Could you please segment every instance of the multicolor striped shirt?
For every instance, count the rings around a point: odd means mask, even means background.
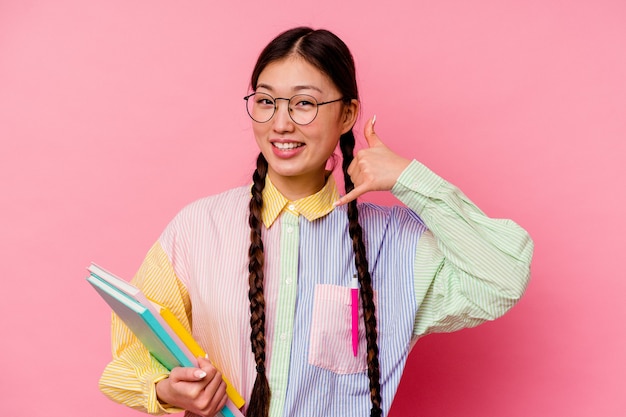
[[[399,178],[391,192],[406,206],[386,207],[360,202],[359,212],[375,294],[383,415],[388,414],[411,348],[418,337],[435,332],[451,332],[497,318],[511,308],[523,294],[528,281],[533,244],[527,233],[511,220],[490,219],[473,204],[459,190],[414,160]],[[350,282],[356,271],[345,206],[335,208],[331,205],[339,196],[332,175],[322,191],[298,201],[288,201],[267,178],[264,196],[262,239],[265,247],[266,363],[271,392],[270,417],[324,415],[361,417],[369,414],[370,405],[367,371],[364,324],[360,320],[358,356],[354,357],[351,345]],[[190,330],[212,360],[247,401],[256,377],[255,363],[250,346],[250,316],[248,295],[249,187],[241,187],[191,203],[177,215],[151,249],[133,281],[150,298],[169,307]],[[112,325],[113,358],[100,379],[101,391],[114,400],[154,415],[182,411],[158,401],[154,384],[168,376],[168,371],[160,365],[114,315]]]

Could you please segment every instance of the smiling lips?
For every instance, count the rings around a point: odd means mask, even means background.
[[[303,142],[287,141],[271,141],[273,153],[279,158],[286,159],[291,158],[297,155],[304,149],[305,145]]]
[[[277,148],[281,150],[289,150],[304,146],[304,144],[299,142],[273,142],[272,145]]]

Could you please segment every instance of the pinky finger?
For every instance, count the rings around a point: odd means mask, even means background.
[[[223,395],[219,401],[216,406],[216,410],[219,412],[215,415],[218,416],[220,416],[219,411],[220,411],[225,408],[228,401],[228,397],[225,392],[225,386],[224,388]]]

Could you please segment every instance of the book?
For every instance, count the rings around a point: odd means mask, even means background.
[[[120,318],[145,346],[154,357],[169,370],[177,366],[183,366],[190,367],[194,365],[182,351],[158,321],[150,310],[125,294],[118,291],[96,276],[90,275],[87,280]]]
[[[154,357],[169,370],[177,366],[190,367],[197,367],[197,361],[195,353],[203,353],[197,356],[205,356],[203,350],[170,310],[150,300],[136,287],[96,265],[92,264],[88,269],[90,273],[87,280],[120,318],[145,346],[150,353]],[[229,399],[225,407],[220,411],[224,417],[244,417],[239,409],[244,403],[243,397],[226,381]],[[176,333],[168,321],[178,328]],[[196,350],[192,354],[189,344]],[[185,335],[183,339],[179,334]]]
[[[163,318],[167,324],[171,327],[174,332],[187,347],[195,357],[199,357],[206,356],[206,353],[201,346],[197,343],[193,337],[187,330],[184,326],[168,308],[162,306],[160,313]]]
[[[192,353],[184,342],[179,339],[171,327],[167,325],[160,311],[164,308],[146,297],[141,290],[128,282],[97,265],[93,263],[86,269],[93,275],[94,275],[133,299],[149,310],[162,327],[169,335],[173,342],[177,344],[179,348],[192,365],[188,366],[197,366],[197,356]]]

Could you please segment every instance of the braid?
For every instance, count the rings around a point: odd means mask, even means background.
[[[249,289],[251,333],[250,337],[252,350],[256,364],[257,374],[248,407],[247,416],[252,417],[267,417],[269,412],[269,404],[271,395],[265,371],[265,301],[263,292],[264,274],[264,250],[261,232],[262,228],[261,209],[263,205],[262,192],[265,186],[265,180],[268,168],[267,160],[260,153],[257,159],[257,168],[253,175],[253,185],[251,191],[252,195],[249,206],[250,213],[249,218],[250,232],[249,265]]]
[[[360,296],[363,304],[364,320],[366,331],[368,374],[370,382],[370,393],[372,404],[371,417],[378,417],[382,415],[380,385],[380,370],[379,366],[375,309],[372,285],[363,237],[362,228],[358,221],[358,212],[356,199],[348,203],[347,211],[349,222],[349,234],[352,240],[355,254],[355,264],[360,286]],[[346,194],[355,187],[347,171],[349,166],[353,159],[355,140],[353,132],[350,131],[340,137],[340,146],[343,157],[342,164]]]

